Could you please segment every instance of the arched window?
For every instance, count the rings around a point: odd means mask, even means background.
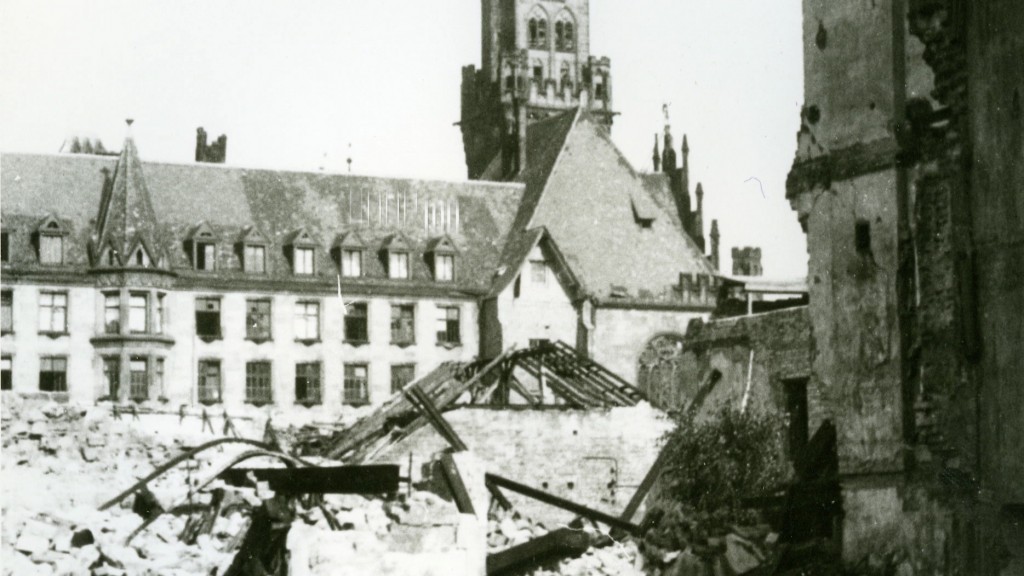
[[[531,47],[538,47],[538,24],[537,19],[531,18],[528,23],[529,37],[529,42]]]
[[[548,24],[546,13],[540,7],[535,7],[531,13],[528,21],[529,47],[542,49],[547,48]]]
[[[564,11],[558,15],[558,19],[555,25],[556,49],[562,51],[571,51],[575,49],[575,29],[573,17],[568,11]]]

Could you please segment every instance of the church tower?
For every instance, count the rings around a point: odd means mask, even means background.
[[[469,178],[478,179],[496,156],[503,151],[516,158],[502,171],[505,178],[523,168],[522,161],[515,152],[522,149],[529,124],[567,110],[584,107],[610,127],[613,119],[610,62],[608,58],[594,58],[589,51],[589,0],[482,0],[482,61],[480,70],[471,64],[463,68],[461,126]]]

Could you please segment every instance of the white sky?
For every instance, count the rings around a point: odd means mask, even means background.
[[[192,162],[196,127],[204,126],[212,137],[227,133],[229,165],[343,172],[350,142],[354,173],[464,180],[465,172],[460,133],[453,123],[459,119],[461,65],[480,63],[480,3],[476,0],[173,0],[0,0],[0,151],[56,152],[69,133],[98,135],[109,149],[120,149],[126,117],[135,117],[134,137],[144,160]],[[762,245],[766,276],[798,276],[806,274],[805,239],[785,197],[785,179],[794,155],[803,90],[801,0],[591,0],[591,52],[612,59],[614,107],[623,114],[616,119],[612,137],[637,169],[650,170],[653,133],[662,129],[662,103],[669,102],[677,147],[684,132],[690,136],[691,183],[704,182],[706,235],[713,217],[720,220],[724,272],[731,272],[731,246]]]

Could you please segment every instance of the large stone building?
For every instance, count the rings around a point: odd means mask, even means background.
[[[805,102],[797,156],[788,182],[788,195],[808,236],[811,339],[813,343],[811,382],[827,419],[835,422],[844,512],[842,536],[844,559],[852,564],[895,562],[901,574],[1021,574],[1024,567],[1024,391],[1021,382],[1024,334],[1024,243],[1024,147],[1021,93],[1024,89],[1024,6],[1011,0],[880,0],[873,2],[804,0]]]
[[[498,55],[512,44],[544,58],[541,77],[568,66],[568,83],[546,85],[546,97],[531,93],[531,107],[515,134],[515,151],[466,147],[471,174],[489,182],[450,183],[225,167],[226,137],[208,145],[205,131],[197,133],[197,164],[143,162],[130,135],[118,156],[11,154],[0,155],[3,253],[3,383],[15,392],[64,396],[83,403],[102,399],[186,405],[311,407],[315,413],[382,401],[396,389],[447,360],[464,361],[544,340],[562,340],[633,381],[644,346],[661,332],[681,333],[690,319],[707,315],[714,307],[719,280],[703,252],[688,204],[683,208],[673,174],[639,174],[610,141],[608,108],[593,105],[610,99],[606,62],[588,55],[587,1],[484,2],[484,68],[488,75],[505,65]],[[474,119],[483,143],[504,120],[499,116]],[[505,97],[497,93],[494,106],[504,106]]]

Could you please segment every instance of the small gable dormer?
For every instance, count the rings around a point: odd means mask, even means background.
[[[382,247],[381,254],[385,260],[389,278],[394,279],[409,279],[411,276],[410,264],[411,262],[412,244],[407,237],[400,233],[396,233],[386,239]]]
[[[218,238],[208,223],[204,221],[195,226],[189,234],[186,241],[186,250],[189,254],[193,269],[200,271],[216,271],[217,248]]]
[[[311,276],[315,274],[315,261],[317,242],[303,226],[289,235],[286,241],[285,246],[286,255],[291,264],[292,270],[295,275]]]
[[[252,274],[263,274],[267,272],[267,251],[270,243],[267,237],[254,227],[249,226],[244,229],[239,237],[236,248],[241,261],[244,272]]]
[[[427,258],[432,270],[434,276],[434,280],[438,282],[451,282],[455,280],[457,256],[458,251],[453,240],[449,235],[446,234],[438,238],[433,239],[428,243],[427,254]]]
[[[361,277],[364,273],[364,255],[366,251],[366,243],[357,231],[351,231],[337,236],[332,248],[332,256],[339,269],[341,275],[350,278]]]
[[[68,232],[64,226],[53,214],[46,216],[38,225],[34,233],[34,243],[36,247],[39,264],[59,265],[64,263],[64,239]]]
[[[127,266],[148,268],[153,266],[153,260],[144,244],[140,242],[133,250],[126,264]]]

